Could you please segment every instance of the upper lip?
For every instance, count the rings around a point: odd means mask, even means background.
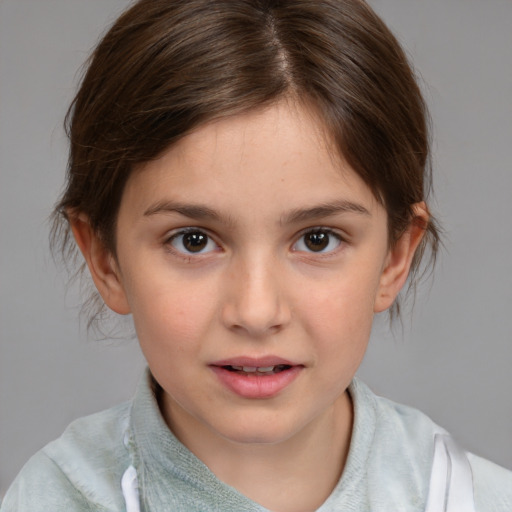
[[[210,366],[214,366],[221,367],[226,366],[249,367],[267,367],[283,365],[290,366],[303,366],[294,362],[277,356],[269,355],[270,356],[258,357],[252,357],[244,356],[234,357],[217,361],[210,363]]]

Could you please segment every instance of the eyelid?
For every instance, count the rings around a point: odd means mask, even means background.
[[[163,244],[168,251],[180,257],[187,259],[187,260],[205,257],[215,251],[215,249],[209,250],[205,252],[201,251],[196,253],[187,251],[181,251],[174,246],[172,242],[181,236],[183,236],[189,233],[200,233],[206,235],[209,241],[213,242],[217,249],[221,247],[215,236],[211,234],[209,230],[201,227],[191,226],[187,226],[185,227],[177,228],[166,233],[166,234],[163,240]]]
[[[323,256],[327,256],[337,252],[342,244],[347,241],[345,236],[338,230],[334,229],[330,227],[322,226],[314,226],[307,228],[298,233],[292,245],[292,250],[296,252],[301,252],[312,255]],[[338,243],[337,247],[328,251],[321,251],[303,250],[295,249],[295,247],[304,236],[311,233],[316,233],[314,232],[319,232],[324,233],[337,239]]]

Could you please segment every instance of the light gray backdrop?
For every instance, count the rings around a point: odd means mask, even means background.
[[[411,55],[424,81],[424,88],[432,112],[435,135],[434,149],[437,197],[434,207],[447,232],[447,251],[442,254],[431,291],[420,293],[412,322],[406,320],[403,334],[386,335],[386,322],[379,321],[360,375],[379,393],[420,408],[452,432],[468,448],[512,469],[512,4],[511,0],[375,0],[370,2],[395,31]],[[60,433],[73,418],[102,409],[130,397],[144,365],[135,342],[92,342],[78,325],[78,299],[73,286],[66,294],[65,273],[58,271],[49,257],[46,219],[62,185],[66,161],[66,142],[60,125],[77,83],[77,70],[108,23],[129,3],[125,0],[0,0],[0,497],[29,456]]]

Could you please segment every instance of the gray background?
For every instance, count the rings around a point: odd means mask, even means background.
[[[420,408],[453,433],[469,449],[512,469],[512,156],[512,1],[504,0],[375,0],[370,2],[394,30],[411,55],[424,81],[425,93],[431,108],[435,133],[434,157],[437,194],[433,208],[447,231],[447,250],[442,254],[432,286],[425,286],[417,299],[413,320],[406,318],[403,329],[388,335],[386,319],[379,319],[360,375],[379,393]],[[60,433],[72,419],[130,398],[144,364],[135,341],[91,341],[77,320],[79,300],[75,287],[66,288],[66,273],[57,269],[49,255],[47,217],[62,185],[66,159],[66,141],[60,125],[75,88],[80,67],[100,33],[128,3],[124,0],[0,0],[0,497],[29,456]]]

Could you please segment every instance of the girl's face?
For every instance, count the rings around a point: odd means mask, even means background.
[[[243,443],[279,443],[336,414],[351,415],[346,390],[362,359],[369,337],[374,313],[390,306],[406,277],[412,255],[421,235],[407,235],[390,250],[388,245],[387,214],[358,175],[329,148],[318,120],[311,111],[284,101],[267,109],[214,122],[189,134],[157,160],[149,162],[132,174],[122,197],[117,226],[117,264],[105,257],[102,277],[92,274],[108,306],[121,313],[132,313],[140,344],[154,376],[163,389],[162,406],[165,418],[181,440],[199,435]]]

